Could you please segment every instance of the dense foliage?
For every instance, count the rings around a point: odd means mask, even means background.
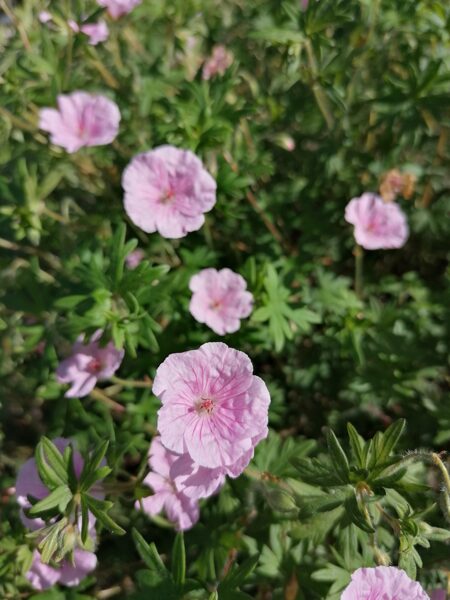
[[[30,596],[44,600],[103,598],[339,599],[354,570],[366,566],[397,564],[428,591],[447,587],[450,531],[450,479],[445,466],[445,451],[450,441],[450,406],[448,402],[448,256],[450,189],[450,6],[446,0],[177,0],[144,0],[128,14],[114,20],[93,0],[66,0],[45,6],[40,0],[0,1],[3,14],[0,29],[0,231],[1,450],[0,597],[10,600]],[[151,492],[145,484],[149,444],[156,433],[160,400],[151,391],[156,368],[171,354],[218,340],[246,353],[270,390],[269,436],[257,445],[254,459],[239,478],[228,478],[218,494],[200,502],[200,521],[182,535],[162,516],[150,517],[134,506]],[[177,240],[139,229],[124,211],[121,175],[133,156],[165,144],[193,151],[217,182],[217,201],[202,227]],[[18,469],[34,452],[41,477],[52,493],[29,510],[46,521],[45,561],[61,561],[73,544],[63,516],[80,507],[81,539],[89,540],[89,510],[97,519],[98,566],[79,586],[33,591],[26,577],[38,538],[23,527],[14,491]],[[39,128],[39,110],[56,106],[56,96],[80,90],[105,95],[118,105],[122,119],[114,142],[68,153]],[[190,314],[190,277],[209,267],[240,272],[254,298],[254,310],[235,333],[220,336]],[[361,250],[344,216],[347,203],[367,191],[394,196],[409,221],[410,236],[402,249]],[[55,374],[79,336],[86,340],[102,329],[102,341],[125,351],[119,370],[84,397],[64,397],[67,390]],[[106,19],[110,37],[96,46],[68,25],[70,19],[92,21]],[[228,63],[224,71],[205,77],[204,63],[218,45],[226,47]],[[84,458],[84,472],[74,475],[75,449],[57,450],[50,439],[71,438]],[[138,247],[144,259],[132,269],[126,259]],[[96,497],[91,488],[102,478],[106,499]],[[400,171],[403,184],[392,192],[392,170]],[[45,24],[37,16],[45,8],[53,18]]]

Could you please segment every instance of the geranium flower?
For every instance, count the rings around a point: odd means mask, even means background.
[[[109,36],[109,30],[107,25],[105,21],[100,21],[96,23],[86,23],[79,26],[74,20],[69,20],[68,23],[69,27],[76,33],[80,32],[84,34],[89,37],[89,44],[93,46],[97,45],[107,40]]]
[[[399,206],[395,202],[387,203],[375,194],[365,192],[361,197],[353,198],[346,207],[345,214],[346,221],[354,225],[354,234],[356,242],[364,248],[370,250],[400,248],[405,244],[409,233],[407,221],[405,215]]]
[[[178,454],[188,453],[194,462],[200,466],[211,468],[223,467],[229,469],[251,456],[255,444],[267,435],[268,407],[271,400],[267,388],[260,378],[253,375],[253,366],[248,356],[221,343],[206,343],[196,350],[170,355],[158,368],[152,391],[162,400],[162,407],[158,413],[158,430],[165,447]]]
[[[97,146],[111,143],[117,135],[120,121],[120,113],[116,104],[105,96],[95,95],[80,91],[76,91],[68,95],[61,95],[57,96],[58,109],[47,108],[41,109],[39,127],[50,134],[50,139],[53,144],[63,147],[67,152],[72,153],[83,147]]]
[[[124,202],[126,212],[135,225],[148,233],[157,231],[165,238],[182,238],[189,232],[197,230],[204,224],[204,213],[212,209],[216,201],[216,184],[213,178],[204,168],[199,158],[189,150],[182,150],[169,145],[165,145],[134,157],[124,172],[122,182],[125,191]]]
[[[82,335],[74,344],[71,356],[62,361],[58,367],[56,373],[57,378],[60,383],[69,383],[72,385],[65,394],[66,397],[82,397],[88,395],[94,388],[98,380],[107,379],[113,375],[119,367],[124,357],[124,351],[116,348],[112,342],[103,347],[99,346],[98,341],[102,335],[102,331],[97,331],[92,337],[88,344],[83,343]]]
[[[344,591],[340,600],[388,600],[392,599],[399,600],[429,600],[429,596],[424,591],[420,584],[410,579],[404,571],[395,567],[390,567],[381,566],[373,568],[360,568],[353,573],[351,582]]]
[[[177,489],[190,498],[194,499],[207,498],[219,491],[225,481],[225,469],[220,467],[213,469],[200,466],[194,462],[188,454],[178,455],[171,453],[175,458],[171,465],[169,473],[171,480],[174,482]]]
[[[210,57],[205,61],[202,72],[202,78],[207,81],[217,75],[223,75],[233,62],[233,55],[224,45],[216,45],[213,49]]]
[[[49,588],[58,583],[71,587],[77,585],[91,572],[96,568],[97,560],[95,553],[78,548],[74,549],[74,564],[67,560],[61,562],[58,568],[50,566],[42,562],[40,553],[34,549],[32,565],[25,576],[35,590],[44,590]]]
[[[141,3],[141,0],[97,0],[98,4],[103,7],[107,8],[109,15],[114,19],[120,18],[122,16],[132,11],[135,7]]]
[[[216,333],[220,335],[237,331],[240,327],[240,319],[248,317],[253,309],[253,295],[246,290],[247,284],[243,277],[227,268],[220,270],[209,268],[201,271],[192,277],[189,284],[189,288],[193,293],[190,304],[190,312],[199,323],[205,323]]]
[[[152,470],[144,479],[144,483],[153,490],[154,494],[141,500],[144,511],[153,517],[163,511],[178,530],[185,530],[190,528],[199,520],[199,509],[197,500],[189,497],[177,489],[174,481],[171,477],[170,472],[172,466],[179,457],[172,453],[162,445],[159,437],[155,437],[152,441],[149,457],[149,464]],[[136,501],[136,508],[140,508],[140,504]]]
[[[40,478],[35,459],[34,456],[25,462],[18,471],[15,489],[16,498],[19,505],[21,507],[20,516],[22,522],[29,530],[37,530],[45,525],[44,521],[40,518],[30,518],[26,516],[25,511],[31,507],[28,496],[41,500],[47,497],[50,493],[50,491]],[[73,454],[73,463],[76,476],[80,476],[84,465],[84,461],[80,453],[74,449]],[[51,440],[61,453],[71,443],[70,439],[59,437]],[[90,492],[93,496],[102,499],[104,494],[101,484],[97,482]],[[95,523],[95,516],[89,514],[91,526]]]

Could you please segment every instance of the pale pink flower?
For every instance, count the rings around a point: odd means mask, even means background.
[[[356,242],[364,248],[370,250],[400,248],[405,244],[409,233],[406,217],[399,205],[393,202],[389,203],[384,202],[380,197],[372,193],[364,193],[361,197],[353,198],[348,204],[345,211],[345,220],[354,225],[354,234]]]
[[[52,21],[53,18],[50,12],[49,12],[45,10],[39,13],[38,16],[39,21],[43,24],[45,24],[51,21]]]
[[[216,45],[213,49],[210,57],[205,61],[202,72],[202,78],[207,81],[217,75],[223,75],[233,62],[233,54],[222,45]]]
[[[145,252],[141,249],[136,249],[128,254],[125,259],[126,266],[130,269],[135,269],[142,261],[145,257]]]
[[[20,513],[21,520],[25,527],[31,530],[36,530],[44,526],[44,521],[40,518],[30,518],[26,516],[25,511],[31,507],[28,496],[41,500],[45,498],[49,495],[50,491],[43,483],[40,478],[35,459],[34,456],[25,462],[18,471],[15,489],[16,498],[18,503],[21,508]],[[73,461],[75,474],[78,478],[82,471],[84,465],[84,461],[80,453],[74,449],[73,454]],[[61,453],[68,445],[72,443],[70,439],[59,437],[51,440]],[[92,495],[100,499],[104,498],[104,493],[101,484],[97,482],[90,492]],[[90,521],[92,525],[95,523],[95,518],[90,514]]]
[[[34,589],[39,590],[44,590],[49,588],[58,583],[71,587],[77,585],[91,572],[96,568],[97,562],[97,558],[95,554],[79,548],[74,549],[74,566],[67,560],[62,561],[58,567],[53,567],[42,562],[40,553],[34,549],[32,565],[29,570],[25,575]]]
[[[144,511],[151,516],[155,516],[163,511],[178,530],[185,530],[190,528],[199,520],[199,512],[198,501],[189,497],[177,489],[175,483],[170,474],[170,469],[179,456],[168,451],[161,443],[160,437],[155,437],[152,442],[150,450],[149,464],[152,470],[144,479],[144,483],[153,490],[154,494],[141,500]],[[141,507],[137,501],[136,508]]]
[[[410,579],[404,571],[395,567],[380,566],[373,568],[361,568],[355,571],[352,575],[352,580],[341,596],[341,600],[374,600],[378,599],[413,600],[429,600],[429,596],[424,591],[420,584]]]
[[[91,338],[88,344],[83,343],[83,336],[80,336],[73,346],[71,355],[60,363],[56,372],[57,380],[61,383],[70,383],[71,386],[65,394],[66,397],[83,397],[89,394],[94,388],[97,381],[110,378],[118,369],[124,357],[124,351],[116,348],[111,341],[106,346],[102,347],[98,343],[103,331],[97,331]]]
[[[240,320],[249,316],[253,307],[253,295],[246,290],[247,286],[245,279],[240,275],[226,268],[219,271],[212,268],[208,268],[201,271],[190,279],[189,288],[193,293],[190,303],[190,312],[198,322],[207,324],[215,333],[222,335],[237,331],[240,327]]]
[[[72,19],[69,19],[67,22],[68,25],[71,30],[75,33],[79,33],[80,29],[79,24],[78,26],[77,22]]]
[[[162,406],[158,413],[158,430],[165,447],[178,454],[187,453],[197,465],[213,469],[221,467],[232,472],[251,458],[255,445],[267,435],[268,409],[270,398],[266,385],[259,377],[253,375],[253,366],[248,356],[242,352],[230,348],[225,344],[216,342],[203,344],[199,349],[171,355],[158,367],[152,391],[162,400]]]
[[[50,139],[53,144],[63,147],[67,152],[72,153],[83,147],[96,146],[108,144],[114,140],[118,133],[120,118],[120,113],[116,104],[105,96],[95,95],[80,91],[76,91],[68,95],[61,95],[57,96],[58,109],[47,108],[41,109],[39,127],[50,134]]]
[[[225,469],[220,467],[213,469],[200,466],[195,463],[188,454],[178,455],[171,453],[176,457],[170,468],[170,477],[174,482],[177,489],[190,498],[195,499],[206,498],[218,492],[225,482]]]
[[[109,30],[107,25],[105,21],[100,21],[96,23],[88,23],[81,25],[80,30],[81,32],[89,37],[89,44],[94,46],[107,40],[109,36]]]
[[[117,19],[126,14],[132,11],[136,6],[140,4],[142,0],[97,0],[98,4],[103,7],[107,8],[109,14],[113,19]]]
[[[212,209],[216,201],[216,183],[212,177],[204,168],[199,158],[189,150],[182,150],[169,145],[165,145],[134,157],[123,173],[122,185],[125,191],[124,201],[125,209],[132,222],[147,233],[158,231],[165,238],[182,238],[189,232],[197,230],[204,224],[204,213]]]

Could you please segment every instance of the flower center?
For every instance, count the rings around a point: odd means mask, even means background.
[[[214,402],[212,399],[208,398],[201,397],[199,402],[198,403],[196,408],[198,414],[210,414],[213,412],[214,406]]]
[[[101,370],[102,366],[102,365],[101,361],[97,358],[92,358],[92,360],[88,363],[87,368],[87,369],[91,374],[95,374],[99,372]]]
[[[168,204],[175,196],[175,192],[170,186],[166,191],[162,193],[160,200],[161,204]]]
[[[213,310],[216,310],[220,308],[221,304],[222,303],[218,300],[214,300],[216,301],[212,301],[209,305],[209,308]]]

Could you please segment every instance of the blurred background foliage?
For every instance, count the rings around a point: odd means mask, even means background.
[[[312,0],[304,11],[297,0],[144,0],[130,15],[118,21],[109,20],[110,39],[95,48],[71,31],[66,20],[98,12],[95,1],[66,0],[45,5],[37,0],[23,0],[14,7],[2,0],[3,17],[0,29],[0,333],[2,539],[0,549],[0,572],[12,587],[11,557],[20,553],[24,538],[14,501],[7,494],[19,465],[29,456],[41,435],[74,437],[83,450],[114,435],[114,474],[121,480],[138,471],[154,432],[158,402],[149,389],[107,383],[95,398],[65,399],[53,372],[78,335],[101,328],[128,352],[118,375],[124,380],[150,379],[166,354],[192,348],[217,337],[188,314],[190,276],[204,267],[229,267],[243,274],[255,298],[255,313],[225,342],[248,353],[272,393],[270,438],[259,446],[255,466],[278,477],[295,477],[289,458],[325,449],[324,426],[331,426],[342,440],[349,420],[366,439],[402,416],[408,422],[398,450],[426,447],[445,451],[450,440],[450,408],[448,392],[449,296],[448,274],[450,185],[450,6],[446,0]],[[292,518],[269,505],[251,477],[241,476],[203,506],[201,523],[185,536],[191,575],[214,582],[231,556],[261,554],[248,590],[254,598],[339,598],[329,584],[338,580],[337,569],[348,571],[371,561],[360,541],[330,527],[321,536],[319,523],[296,536]],[[133,155],[165,143],[195,150],[218,182],[218,201],[201,230],[174,241],[143,233],[127,221],[122,204],[121,173]],[[377,191],[384,174],[393,168],[416,177],[412,194],[398,199],[409,220],[411,235],[403,250],[366,252],[364,259],[364,296],[354,294],[354,239],[343,215],[348,200],[366,190]],[[57,94],[78,90],[104,93],[118,103],[122,116],[119,137],[108,147],[84,149],[72,156],[51,145],[37,126],[38,109],[55,104]],[[123,597],[131,591],[139,559],[130,534],[121,539],[103,535],[95,581],[89,578],[79,592],[49,592],[42,599],[79,598],[118,586]],[[173,544],[173,536],[133,511],[132,495],[118,498],[114,518],[129,532],[133,525],[165,555]],[[420,577],[429,587],[443,581],[449,564],[447,548],[420,550],[426,566]],[[224,44],[235,59],[225,74],[204,82],[200,68],[215,44]],[[123,264],[133,238],[147,258],[135,271],[127,271]],[[37,14],[47,7],[55,17],[51,27],[39,23]],[[363,553],[351,565],[347,555],[350,542]],[[117,412],[108,398],[126,407]],[[436,478],[424,475],[431,489]]]

